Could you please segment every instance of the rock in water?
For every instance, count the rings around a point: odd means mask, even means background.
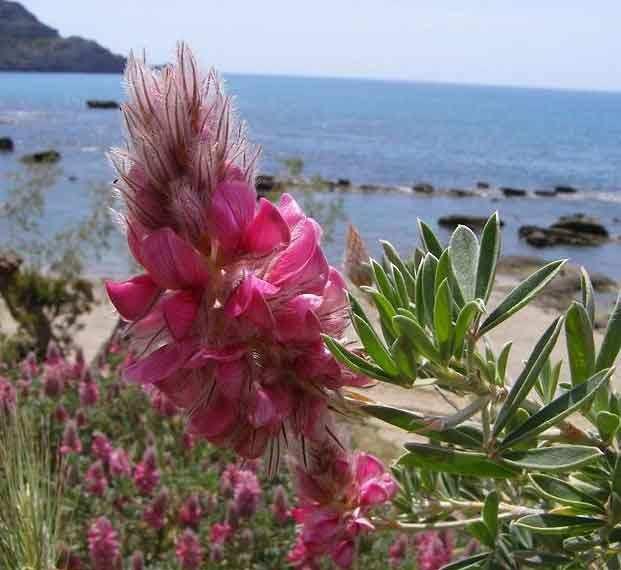
[[[440,226],[452,229],[460,225],[463,225],[475,231],[479,231],[483,229],[488,219],[487,217],[475,216],[457,214],[455,215],[450,215],[438,218],[438,223]],[[501,220],[499,225],[504,226],[504,222]]]
[[[10,152],[14,150],[14,144],[12,139],[8,137],[0,137],[0,152]]]
[[[93,109],[119,109],[120,107],[119,103],[115,101],[111,100],[87,100],[86,104],[88,108]]]
[[[578,191],[576,188],[568,185],[558,185],[554,188],[557,193],[561,193],[570,194],[577,193]]]
[[[32,154],[26,155],[21,158],[21,161],[27,164],[49,164],[58,162],[62,158],[59,152],[55,150],[47,150],[45,151],[37,152]]]
[[[428,183],[418,183],[413,186],[413,190],[418,193],[429,194],[433,193],[434,191],[434,186]]]
[[[590,246],[600,245],[609,239],[609,232],[597,219],[581,214],[577,214],[570,216],[564,216],[548,228],[529,225],[519,227],[519,235],[531,245],[538,247],[547,247],[557,245]]]
[[[482,181],[478,181],[476,184],[476,188],[479,189],[488,189],[490,188],[490,184],[488,182]]]
[[[125,58],[115,54],[93,41],[76,36],[64,38],[54,29],[42,23],[30,12],[17,2],[0,0],[0,71],[86,72],[91,73],[121,73],[125,65]]]
[[[527,192],[523,189],[510,187],[503,187],[499,189],[501,190],[501,192],[507,197],[522,197],[526,196]]]
[[[336,182],[336,185],[340,187],[349,187],[351,186],[351,182],[349,179],[343,178],[338,178]]]

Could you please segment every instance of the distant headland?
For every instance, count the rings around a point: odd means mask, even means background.
[[[17,2],[0,0],[0,71],[75,72],[98,73],[119,73],[123,71],[126,61],[124,57],[111,52],[94,41],[75,36],[64,38],[59,35],[58,31],[40,22],[37,17]]]

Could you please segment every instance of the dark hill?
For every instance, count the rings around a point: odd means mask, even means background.
[[[125,63],[125,58],[115,54],[93,41],[78,37],[62,38],[56,30],[42,23],[19,3],[5,0],[0,0],[0,71],[84,72],[95,73],[122,73]]]

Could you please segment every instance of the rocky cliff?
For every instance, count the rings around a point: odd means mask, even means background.
[[[19,3],[5,0],[0,0],[0,71],[88,72],[93,73],[121,73],[125,64],[125,58],[115,54],[93,41],[78,37],[62,38],[56,30],[42,23]]]

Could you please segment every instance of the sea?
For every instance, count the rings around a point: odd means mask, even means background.
[[[271,174],[284,174],[283,160],[295,157],[304,160],[304,174],[328,179],[347,178],[354,183],[399,186],[400,192],[321,192],[310,197],[321,206],[338,205],[339,216],[326,249],[332,263],[342,263],[347,223],[355,223],[373,255],[379,253],[378,239],[387,239],[407,254],[417,243],[416,219],[420,217],[436,228],[438,217],[449,214],[487,215],[498,209],[504,224],[504,254],[534,255],[549,259],[567,257],[591,270],[621,279],[621,242],[615,239],[603,246],[586,248],[558,247],[536,250],[517,237],[521,224],[549,225],[560,216],[583,212],[601,219],[614,237],[621,233],[621,93],[592,92],[367,80],[243,75],[225,75],[228,92],[234,96],[237,108],[248,123],[252,140],[264,147],[259,172]],[[10,136],[16,144],[14,153],[0,153],[0,201],[14,199],[13,189],[36,175],[18,159],[25,154],[54,148],[63,155],[46,190],[40,230],[50,236],[85,218],[97,193],[108,193],[114,174],[105,154],[110,147],[124,145],[119,111],[87,109],[87,99],[124,99],[122,79],[119,75],[0,73],[0,136]],[[473,189],[479,180],[494,187],[507,186],[536,190],[567,184],[579,189],[578,194],[554,197],[506,198],[497,194],[457,198],[441,193],[421,195],[406,190],[422,180],[441,188]],[[116,237],[103,255],[87,259],[87,273],[96,277],[125,275],[129,268],[124,242]],[[0,240],[9,244],[14,235],[0,225]],[[448,231],[438,228],[442,239],[448,239]]]

